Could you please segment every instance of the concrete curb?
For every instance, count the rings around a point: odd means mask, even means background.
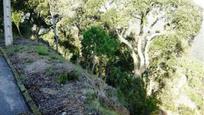
[[[12,71],[16,81],[17,85],[19,88],[27,104],[34,115],[42,115],[34,101],[32,99],[28,92],[28,91],[25,87],[23,83],[21,82],[21,78],[23,77],[21,77],[13,66],[4,50],[0,47],[0,51],[2,54],[2,55],[8,64]]]

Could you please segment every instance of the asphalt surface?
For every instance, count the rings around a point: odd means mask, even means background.
[[[28,108],[20,92],[20,91],[17,86],[12,72],[5,60],[0,53],[0,115],[16,115],[22,113],[28,112]]]

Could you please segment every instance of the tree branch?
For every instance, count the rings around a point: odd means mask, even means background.
[[[142,36],[138,38],[137,50],[139,58],[140,63],[139,68],[140,66],[140,70],[142,70],[144,68],[145,62],[144,47],[143,40],[144,40],[144,36]]]
[[[145,15],[142,13],[141,13],[140,26],[141,24],[140,29],[140,30],[139,34],[142,35],[144,31],[143,28],[144,30],[144,19]]]
[[[130,14],[133,18],[141,20],[141,16],[137,14],[133,13]]]
[[[130,42],[128,40],[127,41],[123,35],[125,31],[124,28],[120,34],[118,30],[116,30],[116,31],[119,38],[119,40],[122,44],[123,43],[128,46],[129,49],[134,50],[134,49]]]
[[[151,24],[150,28],[154,27],[159,21],[165,18],[164,16],[161,17],[156,18],[156,20]]]

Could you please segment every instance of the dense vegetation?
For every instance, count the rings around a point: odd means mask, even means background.
[[[202,83],[199,79],[203,79],[204,74],[202,70],[203,67],[197,62],[187,58],[186,53],[190,47],[190,42],[200,29],[201,19],[199,8],[191,4],[190,0],[78,0],[77,2],[72,0],[13,0],[13,10],[12,17],[16,36],[22,36],[33,39],[41,39],[46,42],[55,49],[55,44],[54,35],[55,27],[59,38],[59,47],[58,52],[62,54],[66,59],[85,68],[91,73],[96,75],[118,90],[118,96],[121,102],[130,110],[131,114],[155,114],[160,110],[165,111],[169,111],[180,114],[203,114],[204,106],[202,95],[198,92],[203,90]],[[192,108],[184,103],[178,104],[173,103],[180,95],[185,95],[196,104],[196,108]],[[181,78],[187,79],[185,85],[179,89],[177,84]],[[53,24],[53,16],[57,16],[55,21],[57,22],[56,27]],[[175,89],[182,90],[181,93],[175,94]],[[38,48],[39,52],[44,54],[44,49]],[[197,90],[193,91],[196,86]]]

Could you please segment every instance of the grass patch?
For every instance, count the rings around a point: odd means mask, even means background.
[[[28,51],[33,49],[27,46],[17,45],[12,45],[14,46],[10,46],[6,48],[5,47],[5,51],[9,54],[12,54],[16,52],[20,53],[24,52],[28,52]]]
[[[79,73],[78,72],[74,70],[75,71],[72,71],[68,73],[65,72],[65,73],[60,74],[57,78],[57,82],[61,84],[64,84],[68,81],[74,81],[79,80]]]
[[[86,106],[86,108],[89,112],[90,113],[96,113],[100,115],[117,115],[119,114],[113,111],[115,110],[111,110],[111,109],[104,106],[104,104],[100,103],[99,98],[98,100],[97,95],[94,91],[87,94]]]
[[[51,61],[56,60],[63,62],[64,60],[64,58],[60,55],[54,52],[53,52],[49,54],[49,59],[47,60]]]
[[[35,48],[37,53],[40,55],[48,55],[49,53],[49,51],[47,47],[46,46],[38,45],[40,46],[36,46],[36,48]]]

